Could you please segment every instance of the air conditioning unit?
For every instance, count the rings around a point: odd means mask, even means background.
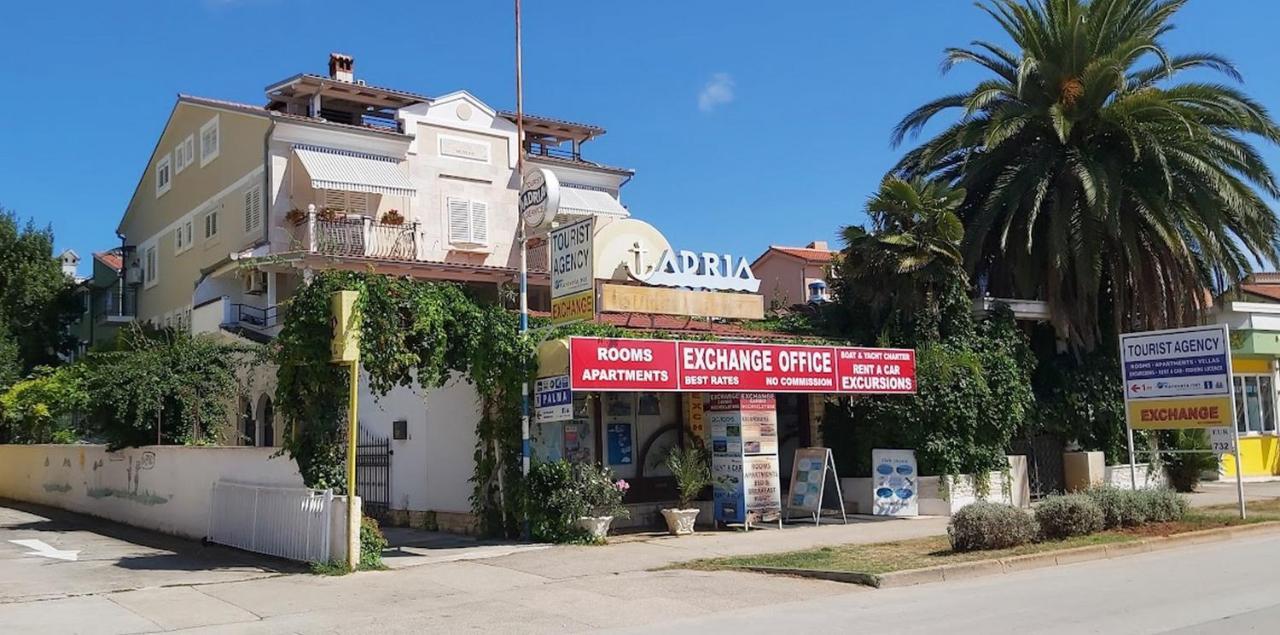
[[[244,293],[254,295],[260,295],[266,293],[267,289],[267,273],[260,271],[252,271],[244,279]]]
[[[140,266],[136,262],[125,268],[125,283],[131,285],[137,285],[142,283],[143,279],[143,272]]]

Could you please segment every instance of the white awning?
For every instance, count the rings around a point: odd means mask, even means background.
[[[311,186],[316,189],[338,190],[408,197],[416,197],[416,190],[396,158],[313,146],[296,145],[293,150],[311,179]]]
[[[560,212],[571,215],[600,215],[620,217],[630,216],[628,210],[615,198],[610,194],[603,191],[586,189],[562,183],[560,190]]]

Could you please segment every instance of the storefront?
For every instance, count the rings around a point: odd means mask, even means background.
[[[1272,478],[1280,475],[1280,437],[1278,431],[1277,393],[1280,385],[1280,302],[1267,297],[1271,286],[1280,295],[1280,283],[1255,282],[1242,285],[1243,299],[1223,299],[1218,308],[1218,323],[1225,323],[1231,328],[1236,424],[1240,437],[1240,451],[1244,478]],[[1224,477],[1234,477],[1236,473],[1235,458],[1229,454],[1222,457],[1221,471]]]

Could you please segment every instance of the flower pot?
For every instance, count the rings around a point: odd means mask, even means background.
[[[695,522],[700,510],[698,508],[680,509],[669,508],[660,510],[666,521],[669,531],[673,535],[689,535],[694,533]]]
[[[577,522],[579,526],[585,530],[591,538],[598,540],[603,540],[606,536],[614,516],[585,516],[578,518]]]

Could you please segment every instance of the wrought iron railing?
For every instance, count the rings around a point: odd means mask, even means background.
[[[243,304],[233,304],[231,313],[234,323],[261,330],[272,328],[279,325],[281,320],[280,310],[278,306],[272,306],[264,308]]]

